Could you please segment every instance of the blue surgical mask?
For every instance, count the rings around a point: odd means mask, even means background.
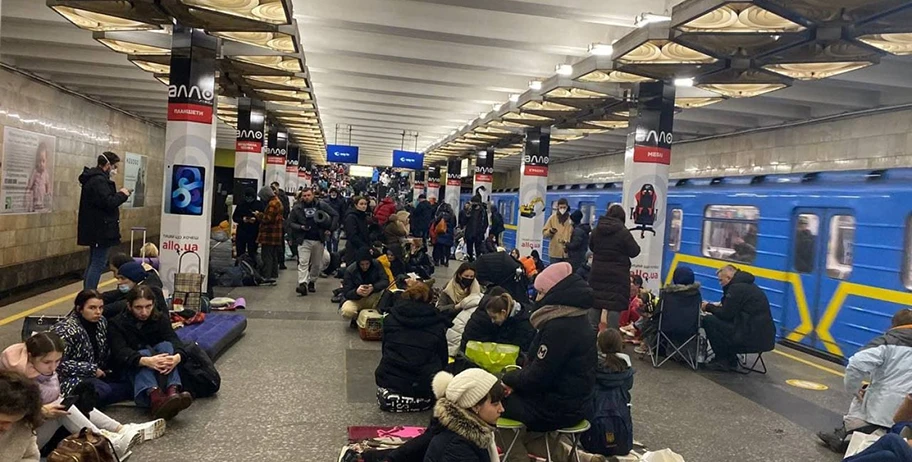
[[[117,287],[120,292],[122,293],[126,293],[130,291],[131,289],[131,287],[129,285],[125,284],[119,284]]]

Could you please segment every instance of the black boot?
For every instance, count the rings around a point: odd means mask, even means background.
[[[820,440],[824,442],[827,447],[831,450],[838,453],[844,453],[848,448],[849,443],[847,439],[848,433],[843,425],[842,427],[836,428],[832,433],[822,432],[818,432],[817,435]]]
[[[315,283],[314,281],[310,281],[307,286],[307,290],[312,293],[315,293]]]
[[[297,293],[303,296],[307,296],[308,294],[308,289],[306,284],[302,283],[301,283],[297,286],[296,291]]]

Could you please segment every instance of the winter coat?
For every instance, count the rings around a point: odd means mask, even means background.
[[[452,322],[452,326],[447,329],[446,335],[448,346],[448,352],[449,356],[456,356],[460,348],[466,325],[478,306],[483,297],[481,293],[469,295],[465,298],[457,305],[458,313]]]
[[[394,214],[390,216],[386,224],[383,228],[383,239],[385,246],[397,245],[401,245],[401,239],[407,237],[407,232],[404,226],[401,222],[399,216]]]
[[[265,209],[265,204],[257,199],[252,202],[248,203],[244,201],[239,203],[236,207],[232,217],[233,222],[237,224],[236,236],[243,238],[251,238],[255,239],[258,234],[259,228],[259,221],[252,223],[245,223],[242,218],[255,218],[255,211],[263,212]]]
[[[473,202],[467,214],[467,219],[465,227],[465,235],[467,240],[469,239],[482,240],[487,232],[488,226],[488,219],[486,209],[483,205]]]
[[[884,334],[872,340],[849,359],[844,380],[846,391],[854,394],[861,388],[863,379],[870,381],[861,404],[864,419],[867,423],[890,428],[894,423],[893,416],[909,392],[912,381],[912,324],[890,329]]]
[[[455,225],[451,221],[451,217],[443,216],[444,217],[439,217],[434,220],[433,225],[435,225],[441,220],[447,221],[447,228],[446,233],[436,234],[436,238],[435,245],[438,245],[446,247],[451,247],[454,245],[454,241]]]
[[[330,196],[325,199],[325,202],[336,211],[337,216],[342,217],[346,210],[346,200],[342,196],[338,195],[335,199]]]
[[[588,283],[591,271],[591,267],[588,264],[584,262],[577,270],[573,273],[579,276]]]
[[[0,353],[0,370],[17,373],[29,379],[35,380],[39,388],[42,405],[54,402],[60,397],[60,383],[56,372],[49,376],[42,375],[29,361],[29,357],[25,343],[17,343],[8,347]]]
[[[261,216],[257,243],[261,245],[266,245],[279,246],[284,245],[284,211],[282,203],[278,197],[273,196],[267,205],[264,212]]]
[[[434,397],[431,387],[433,376],[445,368],[448,361],[446,334],[446,322],[432,304],[400,299],[394,304],[388,316],[384,318],[383,327],[382,356],[375,372],[377,386],[408,397],[432,399]]]
[[[460,303],[467,297],[473,294],[482,294],[482,289],[477,279],[473,280],[472,284],[468,288],[464,289],[455,281],[458,275],[454,275],[447,283],[439,294],[437,304],[437,308],[440,312],[447,313],[450,317],[454,316],[459,309]]]
[[[533,307],[528,295],[529,281],[522,272],[522,265],[505,252],[497,252],[480,255],[476,261],[476,279],[488,285],[496,285],[506,290],[514,299],[530,312]],[[520,270],[519,275],[516,270]]]
[[[4,448],[0,453],[0,462],[39,462],[40,458],[39,448],[37,446],[37,438],[33,430],[23,421],[21,420],[12,424],[10,429],[0,434],[0,448]]]
[[[165,341],[170,342],[176,354],[180,355],[183,362],[187,358],[182,343],[173,330],[168,314],[156,311],[145,321],[139,321],[128,309],[110,321],[109,326],[109,339],[112,359],[114,364],[122,368],[131,369],[138,369],[141,356],[138,351]]]
[[[503,382],[513,389],[515,393],[532,406],[527,412],[533,417],[525,423],[529,431],[540,432],[551,431],[576,424],[590,414],[592,393],[596,382],[595,373],[597,360],[596,337],[586,316],[593,303],[592,291],[584,280],[572,274],[559,282],[539,302],[540,308],[534,312],[530,319],[537,332],[528,353],[530,362],[522,369],[508,372],[503,376]]]
[[[352,264],[356,258],[357,250],[370,247],[370,232],[368,226],[368,214],[353,208],[346,213],[343,224],[346,237],[345,254],[344,261],[348,264]]]
[[[491,213],[490,222],[490,229],[489,233],[493,235],[498,236],[505,231],[504,217],[502,215],[498,210],[494,209]]]
[[[365,272],[360,269],[359,262],[355,262],[346,268],[343,279],[343,294],[346,300],[359,300],[363,298],[355,291],[362,285],[373,285],[372,294],[383,291],[390,285],[391,281],[387,278],[386,274],[381,266],[376,260],[372,260],[370,268]]]
[[[762,352],[771,351],[775,344],[775,327],[772,317],[769,302],[765,293],[756,285],[754,276],[747,272],[738,270],[730,282],[723,289],[723,295],[721,304],[708,304],[707,310],[719,319],[734,324],[734,334],[731,340],[732,346],[740,352]]]
[[[146,278],[136,286],[147,286],[151,288],[155,297],[155,302],[154,306],[155,310],[164,313],[168,313],[170,309],[163,292],[163,284],[158,273],[154,269],[146,272]],[[109,320],[124,312],[127,308],[126,295],[116,290],[104,293],[110,295],[103,298],[105,302],[104,307],[104,317]]]
[[[378,205],[374,211],[374,216],[379,226],[384,226],[391,215],[396,214],[396,206],[392,198],[386,196]]]
[[[473,414],[469,410],[463,409],[445,398],[440,398],[434,406],[434,416],[440,423],[443,429],[432,438],[424,458],[424,462],[494,462],[499,461],[494,440],[494,428],[489,425]]]
[[[433,207],[427,200],[419,201],[419,202],[411,216],[412,225],[413,229],[425,235],[428,231],[430,227],[431,221],[433,221],[434,215]]]
[[[83,325],[78,313],[73,312],[68,317],[54,325],[52,329],[64,342],[66,346],[62,360],[57,369],[61,386],[61,394],[68,395],[76,385],[83,381],[95,378],[97,369],[105,370],[110,356],[110,349],[108,341],[108,321],[103,317],[96,324],[95,338],[98,345],[99,354],[97,355],[89,337],[89,333]]]
[[[119,244],[121,239],[120,226],[119,207],[128,200],[128,196],[117,190],[114,182],[110,179],[109,174],[96,167],[90,169],[86,167],[78,179],[81,186],[77,228],[77,245],[95,247],[93,246],[108,247]]]
[[[297,202],[294,207],[288,220],[288,226],[291,232],[295,246],[300,245],[304,240],[318,241],[322,242],[324,240],[326,231],[334,231],[338,228],[339,220],[339,216],[335,209],[325,201],[319,200],[315,200],[309,204],[302,201]],[[323,226],[316,223],[315,218],[318,210],[322,211],[329,215],[331,222]]]
[[[528,309],[519,304],[515,304],[510,316],[500,325],[495,324],[491,319],[485,308],[491,298],[485,297],[480,301],[479,306],[469,317],[465,324],[457,351],[465,352],[468,341],[491,342],[519,346],[521,352],[526,352],[529,348],[536,333],[529,320],[530,313]],[[457,324],[454,320],[454,329]]]
[[[291,208],[290,201],[287,192],[282,189],[278,189],[276,196],[282,204],[282,211],[283,219],[287,220],[290,214]]]
[[[622,311],[627,310],[630,296],[630,279],[631,259],[639,255],[641,249],[622,221],[612,217],[602,216],[596,227],[591,233],[589,243],[589,248],[593,253],[593,258],[590,277],[588,281],[594,293],[596,309],[606,309],[610,311]]]
[[[590,224],[575,224],[572,231],[571,238],[566,247],[568,255],[568,260],[575,272],[585,264],[589,245],[589,237],[591,230]]]
[[[547,220],[543,228],[543,238],[550,239],[549,248],[549,258],[567,258],[566,244],[568,244],[572,236],[573,226],[568,212],[565,222],[561,223],[557,212],[554,212]],[[556,229],[556,233],[551,232],[552,228]]]

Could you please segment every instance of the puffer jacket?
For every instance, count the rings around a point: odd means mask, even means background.
[[[431,387],[431,382],[434,375],[446,367],[448,360],[446,334],[446,321],[431,304],[399,299],[395,303],[383,324],[382,357],[375,371],[375,377],[377,386],[408,397],[432,399],[434,397]]]
[[[893,328],[871,341],[849,359],[844,380],[846,391],[853,394],[861,388],[863,380],[870,380],[862,401],[864,420],[870,424],[886,427],[892,427],[894,414],[909,392],[912,381],[912,324]]]
[[[529,310],[516,302],[510,316],[500,325],[495,324],[485,309],[490,298],[485,297],[479,303],[479,307],[469,317],[465,324],[458,347],[458,351],[465,352],[468,341],[491,342],[519,346],[521,352],[526,352],[530,347],[536,332],[529,320],[530,316]]]
[[[550,239],[548,254],[550,258],[557,258],[566,259],[568,256],[566,246],[571,240],[573,230],[573,226],[568,212],[566,219],[562,224],[560,221],[559,214],[555,211],[547,220],[542,230],[544,239]],[[556,233],[551,232],[552,228],[556,229]]]
[[[405,238],[408,234],[406,229],[400,219],[399,215],[393,214],[389,218],[386,224],[383,228],[383,238],[385,246],[401,245],[401,239]]]
[[[349,265],[355,262],[357,250],[370,247],[370,233],[368,225],[368,213],[352,208],[346,214],[343,221],[343,225],[346,237],[345,254],[344,261]]]
[[[396,206],[392,198],[388,197],[382,199],[380,203],[374,211],[374,217],[376,220],[378,225],[382,226],[385,225],[390,216],[396,213]]]
[[[590,326],[586,315],[593,304],[591,288],[578,276],[571,274],[556,284],[539,302],[540,308],[533,313],[530,320],[537,332],[528,353],[529,362],[523,369],[507,372],[502,381],[532,407],[526,411],[532,416],[525,423],[529,431],[546,432],[573,425],[589,415],[596,378],[597,353],[595,332]]]
[[[751,352],[762,352],[771,351],[775,344],[775,328],[766,294],[756,285],[754,276],[747,272],[738,270],[735,274],[729,284],[724,287],[721,305],[712,304],[708,305],[707,310],[720,319],[734,324],[734,335],[731,340],[733,345],[738,351]]]
[[[631,259],[639,255],[641,249],[622,221],[612,217],[602,216],[595,229],[590,233],[589,248],[593,253],[593,259],[590,276],[588,281],[594,293],[596,309],[603,309],[620,312],[627,310],[630,296],[630,279]]]
[[[47,404],[53,402],[59,398],[60,394],[60,386],[58,376],[56,372],[49,376],[42,375],[29,361],[29,358],[25,343],[16,343],[5,349],[0,355],[0,370],[11,372],[15,372],[29,379],[35,380],[39,388],[41,399],[41,404]]]
[[[65,343],[65,351],[62,359],[57,369],[61,387],[61,393],[67,395],[79,383],[96,377],[96,371],[100,369],[105,370],[110,356],[110,351],[107,332],[108,328],[107,319],[102,317],[96,325],[95,337],[100,352],[97,356],[90,340],[88,332],[80,320],[80,315],[74,312],[66,318],[54,325],[52,329]]]
[[[454,403],[445,398],[440,398],[434,406],[434,417],[440,422],[442,429],[433,436],[424,458],[424,462],[491,462],[499,460],[493,434],[495,429],[467,410],[461,408]]]
[[[458,313],[452,322],[452,326],[447,330],[446,335],[448,346],[448,352],[449,356],[454,356],[458,353],[466,326],[469,320],[478,307],[483,297],[482,293],[475,293],[467,296],[456,306]]]
[[[96,246],[107,247],[119,244],[121,239],[119,207],[128,200],[128,196],[118,191],[113,180],[111,180],[109,174],[96,167],[90,169],[86,167],[78,179],[82,189],[80,195],[77,229],[77,245],[84,246]]]

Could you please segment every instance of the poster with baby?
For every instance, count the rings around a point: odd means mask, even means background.
[[[127,152],[123,167],[124,173],[124,186],[133,192],[123,206],[137,208],[145,206],[145,196],[147,180],[147,165],[148,157],[133,153]]]
[[[3,135],[3,154],[0,168],[2,179],[0,186],[0,213],[10,214],[51,212],[53,205],[53,180],[56,137],[9,127],[5,127]]]

